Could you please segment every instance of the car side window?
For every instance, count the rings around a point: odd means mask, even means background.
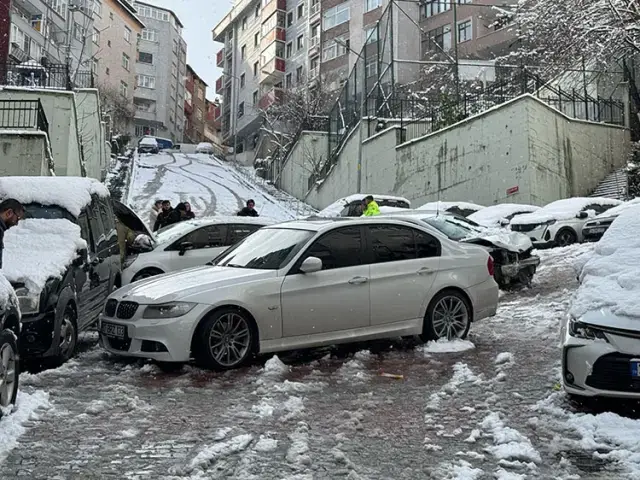
[[[176,247],[185,242],[192,243],[194,249],[213,248],[225,246],[226,242],[226,225],[209,225],[211,226],[202,227],[186,235],[176,243]]]
[[[245,224],[233,224],[227,226],[227,240],[225,245],[233,245],[256,231],[261,227],[257,225]]]
[[[417,258],[424,258],[439,257],[441,254],[441,245],[439,241],[434,237],[422,231],[414,230],[415,237],[416,249]]]
[[[102,249],[106,240],[106,236],[107,232],[103,224],[100,213],[97,197],[93,195],[91,204],[86,207],[92,235],[94,240],[94,244],[98,251]]]
[[[89,222],[86,211],[83,211],[78,218],[78,223],[81,229],[81,235],[82,239],[86,241],[89,251],[95,251],[95,246],[91,232],[90,225],[89,227]]]
[[[104,198],[99,198],[98,205],[100,216],[105,232],[109,232],[115,230],[115,223],[113,211],[108,199]]]
[[[416,248],[413,229],[394,225],[375,225],[367,228],[369,234],[373,256],[372,263],[381,263],[408,260],[416,259]]]
[[[323,264],[323,270],[329,270],[360,265],[363,263],[362,258],[362,237],[360,227],[344,227],[332,231],[324,235],[312,244],[303,257],[303,259],[313,256],[322,260]]]

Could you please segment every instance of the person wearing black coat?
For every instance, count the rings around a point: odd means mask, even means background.
[[[162,202],[162,209],[158,215],[153,228],[154,232],[168,225],[179,222],[179,213],[175,212],[171,205],[170,201],[166,200]],[[177,216],[178,220],[175,220]]]
[[[249,199],[246,203],[246,205],[243,209],[238,212],[237,216],[243,216],[258,217],[259,215],[257,211],[255,209],[255,203],[253,199]]]

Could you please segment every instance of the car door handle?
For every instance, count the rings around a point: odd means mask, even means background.
[[[420,268],[417,272],[418,275],[424,275],[433,273],[433,271],[432,269],[427,267]]]
[[[364,277],[355,277],[350,280],[349,279],[349,284],[354,285],[364,284],[368,282],[368,278]]]

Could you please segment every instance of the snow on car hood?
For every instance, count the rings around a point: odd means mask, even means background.
[[[376,201],[381,200],[392,200],[405,202],[410,205],[410,201],[403,197],[387,195],[373,194],[361,193],[363,194],[353,194],[349,196],[341,198],[320,211],[314,216],[329,218],[338,217],[345,206],[355,201],[359,201],[370,195],[372,195]]]
[[[200,303],[214,302],[220,299],[207,294],[212,290],[232,286],[244,289],[249,288],[248,284],[277,276],[277,270],[266,270],[208,266],[204,266],[179,271],[149,278],[141,281],[130,284],[118,290],[111,296],[119,301],[124,299],[142,304],[157,304],[175,301],[196,301]],[[194,296],[207,292],[206,300],[198,299],[194,300]]]
[[[589,323],[620,328],[620,324],[632,320],[637,322],[636,331],[640,329],[640,268],[640,204],[623,212],[611,225],[595,248],[589,259],[585,262],[580,274],[580,285],[570,310],[571,316],[581,320],[589,314]],[[589,313],[605,311],[606,314],[591,314]]]
[[[471,210],[478,211],[484,209],[485,207],[480,205],[468,202],[456,202],[438,201],[436,202],[430,202],[423,205],[417,208],[417,210],[441,211],[445,211],[453,207],[457,207],[463,210]]]
[[[87,248],[86,242],[81,238],[80,227],[67,219],[25,219],[20,222],[18,226],[10,229],[5,233],[2,272],[11,283],[24,283],[29,292],[35,295],[40,293],[50,278],[62,278],[68,267],[77,256],[78,250]]]
[[[540,209],[533,213],[518,215],[513,218],[511,222],[512,225],[528,225],[541,224],[555,220],[557,221],[575,219],[578,213],[584,210],[587,206],[596,204],[601,205],[621,205],[623,202],[606,198],[574,197],[553,202]]]
[[[516,214],[532,213],[540,209],[540,207],[531,205],[521,204],[505,203],[486,207],[470,215],[468,218],[477,223],[489,227],[501,227],[501,221]]]
[[[477,243],[488,242],[498,247],[517,253],[525,252],[534,247],[529,237],[521,233],[508,231],[503,229],[495,228],[487,228],[485,229],[477,229],[477,233],[463,240],[464,242],[471,243]]]
[[[64,208],[74,216],[78,217],[85,206],[91,203],[91,195],[96,194],[104,198],[109,197],[109,192],[103,184],[93,179],[82,177],[0,177],[0,199],[13,198],[24,204],[37,203],[44,205],[55,205]]]

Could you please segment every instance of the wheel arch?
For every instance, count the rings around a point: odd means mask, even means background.
[[[159,272],[155,274],[158,275],[168,273],[164,270],[154,265],[150,265],[142,268],[132,277],[131,282],[132,283],[139,280],[139,276],[144,273],[147,272],[153,271],[154,272]]]
[[[257,322],[255,318],[248,309],[240,305],[228,303],[223,305],[217,305],[202,315],[196,326],[193,330],[191,335],[190,350],[190,354],[193,355],[195,346],[196,338],[205,322],[213,315],[221,310],[232,309],[239,311],[248,317],[256,334],[254,338],[253,353],[258,354],[260,349],[259,332]]]
[[[576,242],[580,242],[581,237],[577,231],[576,229],[571,226],[563,226],[558,229],[553,238],[554,243],[560,234],[561,235],[564,232],[569,232],[575,236]]]

